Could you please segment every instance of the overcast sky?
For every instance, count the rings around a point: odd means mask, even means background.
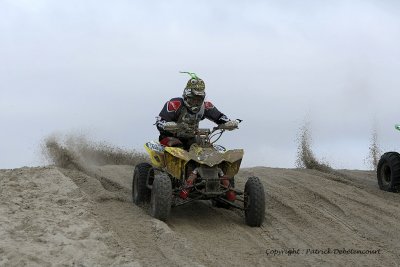
[[[318,158],[323,158],[336,168],[365,169],[370,167],[363,162],[367,155],[373,127],[377,128],[379,142],[383,150],[400,150],[400,132],[394,131],[394,124],[399,122],[400,76],[400,1],[211,1],[174,1],[34,0],[0,0],[0,168],[9,168],[40,165],[39,145],[42,139],[50,134],[82,133],[97,141],[106,141],[121,147],[143,150],[143,143],[159,137],[153,122],[167,99],[181,95],[188,77],[178,71],[194,71],[205,81],[207,98],[229,117],[244,119],[239,131],[226,133],[219,143],[228,147],[245,149],[244,166],[294,167],[297,147],[296,137],[304,121],[310,121],[314,150]]]

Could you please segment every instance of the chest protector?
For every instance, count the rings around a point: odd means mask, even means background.
[[[178,123],[184,122],[188,124],[189,126],[195,128],[193,129],[197,129],[199,126],[199,122],[203,119],[204,115],[205,108],[204,107],[204,103],[198,112],[196,113],[191,113],[187,108],[186,106],[182,107],[181,112],[178,119]]]

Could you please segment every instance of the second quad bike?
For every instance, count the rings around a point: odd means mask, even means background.
[[[379,161],[377,168],[377,176],[379,188],[382,190],[390,192],[398,192],[400,188],[400,153],[391,151],[393,152],[387,152],[382,155]],[[398,130],[400,130],[400,123],[394,126]]]
[[[195,140],[188,150],[181,147],[172,147],[164,146],[157,142],[153,141],[145,143],[145,148],[150,155],[151,163],[141,163],[136,165],[133,176],[132,191],[133,202],[138,205],[150,202],[150,213],[153,217],[165,221],[169,217],[171,208],[189,203],[198,200],[211,200],[214,206],[224,208],[234,208],[244,211],[245,223],[250,226],[262,226],[265,214],[265,194],[263,186],[258,177],[249,177],[245,184],[244,191],[235,188],[234,177],[238,173],[244,152],[242,149],[228,150],[215,143],[227,129],[223,124],[211,129],[191,129],[191,133]]]

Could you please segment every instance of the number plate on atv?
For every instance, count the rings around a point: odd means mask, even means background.
[[[149,141],[151,142],[147,142],[146,145],[148,148],[154,151],[162,153],[164,152],[164,148],[160,143],[153,141]]]

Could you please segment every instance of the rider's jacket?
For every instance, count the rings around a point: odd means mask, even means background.
[[[193,113],[187,109],[181,97],[176,97],[178,98],[173,98],[167,102],[166,102],[157,119],[156,124],[157,128],[160,132],[160,138],[168,136],[174,136],[174,134],[170,132],[164,130],[164,126],[166,122],[175,122],[179,123],[184,122],[190,125],[197,126],[197,128],[200,121],[206,118],[218,124],[222,124],[229,121],[226,115],[220,112],[211,102],[207,101],[204,102],[199,112]]]

